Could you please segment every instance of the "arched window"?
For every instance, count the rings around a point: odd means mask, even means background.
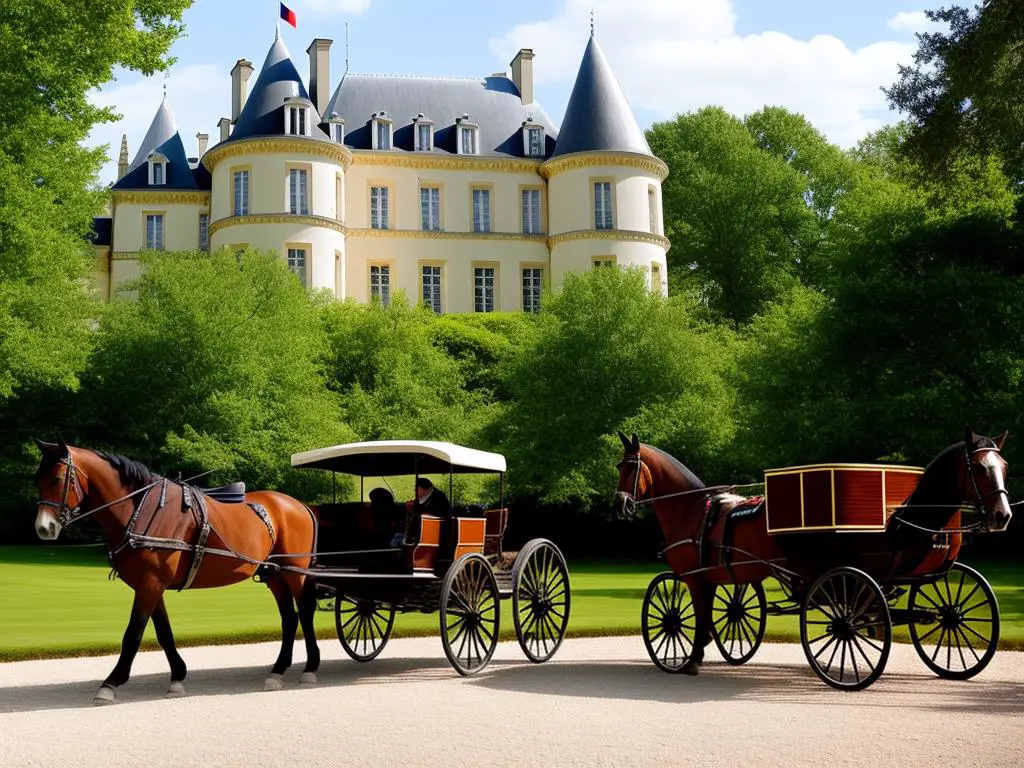
[[[148,184],[154,186],[162,186],[167,184],[167,158],[158,152],[152,152],[147,156],[148,166]]]

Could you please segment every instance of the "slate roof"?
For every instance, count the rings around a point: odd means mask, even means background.
[[[522,105],[520,93],[510,78],[497,76],[474,79],[372,75],[347,73],[342,79],[324,112],[323,119],[328,121],[333,113],[345,120],[345,145],[355,149],[371,149],[370,119],[372,114],[384,111],[393,122],[393,146],[395,150],[413,151],[415,139],[413,117],[421,113],[434,124],[434,153],[456,154],[456,118],[468,113],[470,123],[479,126],[478,140],[479,154],[483,156],[525,156],[522,138],[523,123],[531,116],[534,124],[545,127],[546,145],[545,158],[553,151],[558,128],[538,104]]]
[[[210,189],[209,182],[202,188],[188,162],[184,146],[165,95],[127,173],[113,185],[113,189],[174,189],[181,190]],[[148,178],[148,166],[147,159],[152,152],[157,152],[167,158],[165,185],[150,185]]]
[[[653,154],[624,94],[594,36],[589,41],[567,106],[559,137],[552,158],[574,153],[600,151],[624,151],[649,155]]]
[[[276,38],[267,55],[259,75],[246,100],[227,142],[260,136],[273,136],[284,135],[284,102],[287,97],[301,97],[308,100],[309,95],[296,69],[282,40]],[[315,108],[311,106],[314,117],[309,139],[327,141],[332,140],[316,125],[319,121]]]

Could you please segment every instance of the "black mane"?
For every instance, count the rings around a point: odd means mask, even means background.
[[[93,450],[94,453],[105,460],[118,471],[122,483],[133,490],[155,482],[159,477],[142,463],[119,454],[115,454],[100,450]]]
[[[659,448],[646,444],[642,444],[643,446],[663,459],[685,479],[692,488],[702,488],[706,486],[694,473],[677,459]]]

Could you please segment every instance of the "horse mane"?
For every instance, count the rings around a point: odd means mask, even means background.
[[[673,469],[693,488],[702,488],[706,485],[688,468],[677,459],[664,451],[654,446],[647,444],[641,444],[643,447],[663,460]]]
[[[122,455],[94,449],[95,454],[106,461],[118,471],[121,480],[124,485],[134,490],[154,482],[158,477],[146,465]]]
[[[913,503],[922,503],[931,499],[944,498],[954,489],[950,484],[954,476],[952,464],[959,461],[965,449],[965,443],[962,441],[949,446],[937,456],[926,466],[920,482],[910,498]],[[989,437],[977,436],[976,448],[995,448],[995,442]]]

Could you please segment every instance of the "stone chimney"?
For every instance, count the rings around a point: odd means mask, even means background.
[[[223,142],[229,139],[231,127],[231,119],[223,117],[219,120],[218,124],[220,131],[220,141]]]
[[[254,70],[251,62],[245,59],[239,59],[231,70],[232,84],[232,113],[231,122],[234,123],[238,118],[247,97],[247,82]]]
[[[197,133],[196,136],[198,144],[198,153],[201,158],[207,150],[208,144],[209,135],[205,133]]]
[[[324,118],[323,112],[326,108],[331,95],[330,88],[329,53],[333,41],[329,39],[318,38],[313,40],[307,50],[309,56],[310,92],[311,99],[318,113]]]
[[[533,63],[534,53],[532,49],[525,48],[520,50],[511,63],[512,79],[521,94],[521,100],[523,104],[530,104],[534,102]]]
[[[126,134],[123,134],[121,144],[118,165],[118,180],[124,177],[128,171],[130,162],[129,159],[127,139]]]

